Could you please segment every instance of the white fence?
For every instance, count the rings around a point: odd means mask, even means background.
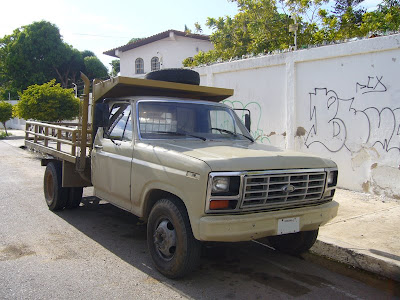
[[[388,36],[322,47],[213,65],[195,69],[201,74],[201,84],[235,89],[235,95],[225,102],[233,107],[250,109],[252,114],[252,134],[259,142],[278,146],[283,148],[305,152],[332,159],[339,165],[339,186],[349,189],[388,195],[400,199],[400,39],[400,34]]]

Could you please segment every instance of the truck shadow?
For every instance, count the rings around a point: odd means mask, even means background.
[[[328,271],[298,258],[284,255],[254,243],[234,243],[211,245],[206,246],[199,269],[180,280],[171,280],[161,275],[154,267],[147,249],[146,238],[146,225],[141,223],[137,217],[110,204],[99,200],[94,197],[84,197],[81,206],[75,210],[65,210],[56,214],[64,220],[117,256],[132,266],[147,274],[154,279],[171,288],[183,296],[196,299],[205,298],[219,299],[224,298],[251,299],[263,299],[267,294],[271,295],[271,288],[279,295],[286,297],[297,297],[306,295],[316,289],[326,289],[336,283],[329,281],[335,277]]]

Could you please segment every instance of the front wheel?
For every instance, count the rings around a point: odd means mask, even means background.
[[[310,249],[314,244],[317,238],[319,230],[318,230],[306,231],[288,234],[268,237],[268,240],[272,247],[279,251],[289,254],[294,255],[298,255]]]
[[[158,271],[167,277],[172,278],[176,278],[181,277],[190,272],[197,266],[200,260],[201,248],[201,243],[194,238],[187,213],[185,207],[179,200],[171,199],[161,199],[156,203],[152,209],[148,220],[147,231],[147,240],[149,251]]]

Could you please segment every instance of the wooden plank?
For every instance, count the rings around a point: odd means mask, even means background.
[[[28,148],[33,149],[39,152],[44,154],[48,154],[57,158],[59,158],[75,164],[76,162],[76,157],[61,151],[51,148],[29,141],[25,140],[25,146]]]

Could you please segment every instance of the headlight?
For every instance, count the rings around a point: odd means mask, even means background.
[[[329,188],[330,187],[335,186],[337,183],[338,171],[332,171],[328,172],[327,183]]]
[[[229,191],[230,179],[229,177],[215,177],[213,178],[212,187],[212,193],[220,193],[227,192]]]

